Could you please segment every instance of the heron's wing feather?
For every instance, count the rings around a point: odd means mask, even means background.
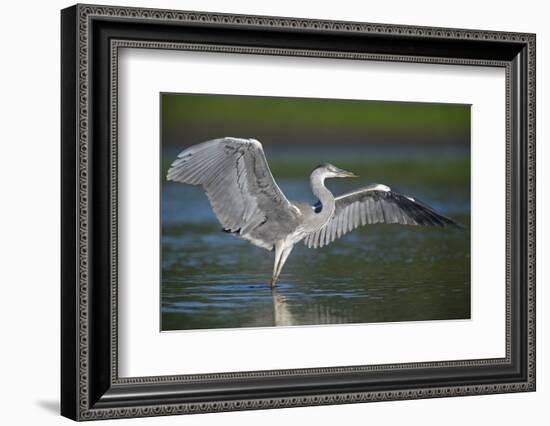
[[[169,169],[167,175],[168,180],[202,186],[206,190],[211,206],[225,231],[237,233],[241,236],[262,247],[271,249],[276,238],[289,233],[296,224],[300,212],[287,199],[274,180],[266,160],[261,143],[253,139],[240,139],[228,137],[209,141],[192,146],[180,153]]]
[[[362,225],[381,223],[394,224],[440,226],[450,225],[460,227],[456,222],[436,212],[429,206],[414,198],[391,191],[389,187],[379,184],[373,184],[352,192],[341,195],[335,198],[335,212],[330,221],[321,229],[308,235],[303,242],[310,248],[322,247]]]

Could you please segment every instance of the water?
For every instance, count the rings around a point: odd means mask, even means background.
[[[389,225],[371,225],[357,229],[322,249],[309,249],[300,242],[294,249],[285,265],[276,290],[269,286],[275,253],[254,246],[222,231],[201,188],[169,182],[162,186],[162,240],[161,244],[162,272],[161,296],[162,330],[173,330],[353,323],[461,319],[470,318],[470,281],[469,182],[448,182],[440,184],[422,178],[403,182],[408,194],[421,198],[442,213],[466,225],[465,230]],[[289,199],[314,201],[307,178],[312,160],[307,158],[303,174],[295,176],[276,176],[276,180]],[[372,180],[329,180],[329,186],[337,192],[349,190]],[[268,153],[268,160],[277,167],[277,153]],[[345,159],[340,150],[341,159],[336,164],[345,168]],[[433,158],[443,162],[441,153],[434,152]],[[385,160],[379,156],[375,160],[378,166]],[[387,161],[394,161],[397,156],[393,152]],[[391,176],[386,179],[398,181],[400,176]],[[173,152],[167,152],[164,157],[173,158]],[[411,162],[417,161],[406,154]],[[425,154],[419,161],[426,161]]]

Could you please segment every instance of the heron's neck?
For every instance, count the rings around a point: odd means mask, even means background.
[[[335,205],[335,199],[333,195],[328,188],[324,185],[325,177],[322,172],[316,171],[312,172],[311,179],[311,187],[314,194],[319,200],[322,206],[321,211],[316,215],[316,219],[323,225],[331,218],[334,213]]]

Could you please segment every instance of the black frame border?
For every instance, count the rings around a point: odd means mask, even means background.
[[[62,220],[61,347],[61,414],[75,420],[237,410],[526,391],[535,391],[535,35],[531,34],[329,21],[86,5],[76,5],[61,12],[61,101]],[[370,366],[329,367],[320,369],[285,370],[189,376],[169,376],[121,379],[117,376],[116,265],[116,124],[116,50],[125,46],[166,49],[190,48],[273,55],[295,55],[352,59],[387,60],[505,67],[507,74],[507,260],[507,357],[500,359]]]

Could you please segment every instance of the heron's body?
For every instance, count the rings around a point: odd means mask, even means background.
[[[325,185],[325,179],[336,177],[354,177],[353,173],[347,172],[329,164],[323,164],[313,171],[310,178],[312,191],[319,201],[314,205],[299,201],[289,201],[277,185],[268,166],[261,144],[255,139],[227,138],[213,140],[194,145],[180,153],[168,171],[167,179],[184,183],[202,186],[218,219],[226,232],[231,233],[247,240],[256,246],[275,251],[275,261],[271,284],[275,285],[282,268],[295,244],[303,240],[309,248],[323,247],[359,226],[376,223],[397,223],[411,225],[457,225],[452,220],[437,213],[426,205],[413,198],[393,192],[385,185],[375,184],[335,197]]]

